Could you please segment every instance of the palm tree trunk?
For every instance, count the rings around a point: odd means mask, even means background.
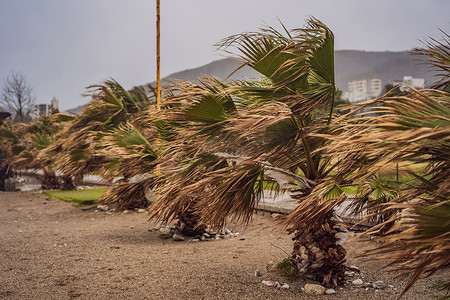
[[[63,177],[62,175],[62,181],[63,181],[62,185],[62,189],[65,190],[75,190],[76,187],[73,180],[71,176],[64,175]]]
[[[194,210],[196,200],[194,200],[188,208],[187,210],[182,213],[178,215],[178,221],[175,226],[178,231],[184,235],[189,236],[196,236],[201,235],[206,232],[206,228],[207,228],[206,224],[200,222],[200,217],[198,213]]]
[[[42,189],[45,190],[59,189],[61,185],[60,184],[56,175],[55,172],[49,171],[44,170],[44,174],[42,179],[41,186]]]
[[[319,281],[326,286],[335,286],[340,283],[343,283],[345,279],[345,257],[346,251],[340,244],[340,239],[335,235],[340,232],[344,233],[346,230],[334,221],[332,214],[328,214],[322,221],[316,221],[314,225],[304,230],[299,229],[294,232],[294,247],[291,259],[293,266],[297,269],[298,273],[314,280]]]

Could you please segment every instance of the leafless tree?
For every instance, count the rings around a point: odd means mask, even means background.
[[[4,83],[3,87],[3,91],[2,95],[0,99],[0,105],[4,106],[13,115],[15,120],[19,122],[27,122],[30,118],[30,113],[34,107],[34,99],[32,93],[32,88],[28,84],[26,80],[24,75],[18,72],[12,72],[10,76],[8,76]]]

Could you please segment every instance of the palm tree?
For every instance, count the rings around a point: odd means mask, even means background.
[[[46,151],[46,155],[55,157],[57,169],[78,178],[88,174],[100,175],[107,180],[111,180],[118,176],[123,176],[122,182],[112,186],[107,193],[101,200],[106,203],[119,202],[118,210],[136,207],[147,207],[148,203],[144,196],[146,190],[145,183],[151,184],[151,180],[137,183],[127,182],[134,176],[149,173],[154,166],[150,162],[158,157],[149,142],[141,135],[139,121],[140,116],[154,105],[154,90],[152,85],[136,87],[128,91],[114,80],[109,80],[100,85],[90,86],[87,94],[92,96],[93,100],[85,107],[83,113],[75,118],[60,136],[65,136]]]
[[[70,178],[64,174],[61,181],[56,175],[54,169],[54,161],[52,157],[46,157],[39,154],[56,141],[58,133],[62,130],[64,124],[72,119],[72,117],[55,113],[51,115],[43,115],[29,124],[19,123],[9,124],[3,128],[0,134],[6,143],[3,146],[7,148],[6,152],[8,159],[9,165],[16,169],[28,169],[43,170],[44,174],[42,180],[42,189],[56,189],[60,188],[68,190],[75,188]]]
[[[166,108],[160,113],[160,118],[177,128],[175,141],[167,145],[164,157],[162,180],[168,184],[160,185],[160,199],[152,206],[153,216],[166,221],[180,217],[187,211],[197,219],[196,224],[210,224],[217,227],[224,226],[227,216],[248,222],[267,182],[277,189],[294,189],[300,204],[288,217],[288,230],[294,233],[294,248],[291,260],[296,270],[328,285],[336,284],[344,279],[345,252],[336,236],[342,229],[333,217],[334,211],[328,200],[335,199],[334,204],[341,202],[345,199],[343,191],[337,184],[327,182],[329,175],[337,166],[331,158],[324,157],[320,149],[328,142],[317,134],[328,132],[332,123],[335,94],[333,33],[324,24],[315,19],[310,19],[304,29],[288,31],[284,35],[272,28],[265,28],[260,32],[239,34],[223,40],[219,46],[226,49],[236,46],[243,66],[250,66],[262,75],[258,81],[221,82],[210,78],[202,79],[199,84],[178,82],[174,88],[174,96],[165,100]]]
[[[404,294],[424,273],[431,275],[440,270],[450,266],[450,138],[450,96],[448,88],[450,73],[450,42],[446,34],[446,40],[442,42],[435,40],[425,43],[426,49],[416,49],[416,53],[426,55],[428,60],[441,76],[433,89],[417,90],[411,89],[401,94],[390,92],[378,99],[364,103],[361,107],[372,105],[380,116],[361,117],[357,115],[353,119],[343,120],[346,124],[344,133],[340,128],[341,135],[330,135],[329,154],[339,158],[344,167],[342,172],[348,174],[349,180],[362,184],[379,171],[384,165],[394,162],[402,162],[417,166],[409,171],[412,179],[395,189],[391,201],[378,206],[377,211],[388,216],[382,223],[370,229],[367,234],[379,233],[383,228],[390,227],[380,239],[383,243],[379,248],[367,252],[375,258],[392,259],[391,267],[402,275],[412,275],[403,292]]]
[[[57,162],[57,169],[73,176],[78,177],[88,174],[98,174],[108,163],[113,164],[118,162],[108,158],[101,154],[100,149],[100,141],[103,135],[109,130],[129,121],[133,118],[143,109],[147,107],[151,100],[145,95],[146,91],[142,88],[129,92],[123,88],[120,84],[113,80],[104,81],[104,85],[96,85],[90,86],[87,95],[91,95],[93,99],[84,109],[83,113],[75,118],[71,123],[60,135],[64,137],[50,147],[47,153],[55,157]]]

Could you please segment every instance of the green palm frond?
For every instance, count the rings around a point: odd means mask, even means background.
[[[14,142],[18,141],[18,139],[16,135],[12,130],[5,128],[0,128],[0,136],[1,138],[9,141]]]

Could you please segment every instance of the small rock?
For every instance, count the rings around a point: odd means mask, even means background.
[[[210,235],[207,233],[203,233],[203,236],[206,238],[210,238]]]
[[[286,284],[286,283],[282,285],[281,288],[284,289],[289,289],[290,288],[289,284]]]
[[[271,280],[267,281],[263,281],[261,282],[267,286],[272,287],[276,286],[277,283],[274,281],[270,281]]]
[[[349,267],[349,270],[360,273],[360,269],[356,266],[353,265]]]
[[[162,227],[164,228],[160,228],[160,237],[164,239],[167,239],[172,237],[172,234],[170,229],[168,228]]]
[[[335,294],[337,292],[333,289],[327,289],[325,292],[326,296],[327,295]]]
[[[233,254],[233,258],[237,259],[238,257],[239,256],[235,254],[234,256]]]
[[[172,237],[174,241],[184,241],[185,239],[186,238],[182,235],[175,233]]]
[[[230,234],[231,232],[229,229],[225,228],[223,228],[224,233],[226,234]]]
[[[245,236],[244,238],[243,236],[238,239],[240,240],[245,240]]]
[[[169,251],[163,251],[162,254],[169,254]]]
[[[206,237],[202,235],[200,238],[201,241],[204,241],[208,239]]]
[[[197,238],[194,238],[190,241],[194,242],[198,242],[201,240]]]
[[[23,233],[23,230],[18,230],[19,233]]]
[[[141,208],[136,211],[139,213],[144,213],[145,211],[145,209]]]
[[[130,229],[134,229],[134,226],[130,226]]]
[[[275,271],[276,269],[276,265],[273,261],[269,261],[269,262],[266,266],[266,270],[269,272]]]
[[[364,282],[360,279],[355,279],[357,280],[353,280],[352,283],[354,285],[359,286],[364,284]]]
[[[121,247],[117,246],[110,246],[110,249],[118,249]]]
[[[276,288],[280,289],[281,287],[281,283],[280,285],[277,281],[276,284]]]
[[[304,292],[307,294],[312,295],[323,295],[325,292],[325,287],[322,286],[317,284],[305,284],[304,288]]]
[[[262,275],[260,271],[261,270],[255,270],[254,274],[256,278],[257,277],[261,277]]]
[[[129,212],[129,210],[125,210],[121,213],[124,214],[128,214]]]
[[[97,208],[99,211],[108,211],[109,208],[108,205],[98,205]]]
[[[346,271],[345,270],[344,275],[351,277],[353,277],[355,273],[356,272],[350,271]]]
[[[282,215],[278,213],[272,213],[271,216],[272,218],[277,219],[281,217]]]
[[[394,288],[394,285],[388,285],[389,288]]]

